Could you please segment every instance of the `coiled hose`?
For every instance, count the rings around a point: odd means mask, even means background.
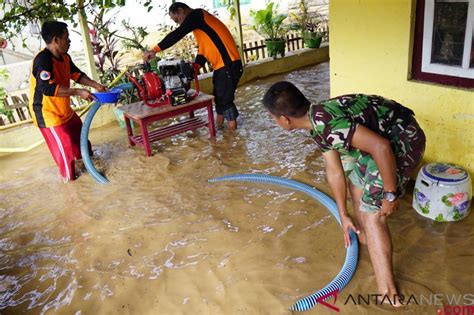
[[[350,231],[351,244],[346,250],[346,256],[345,261],[340,271],[335,278],[324,287],[318,291],[306,297],[299,300],[289,308],[293,311],[305,311],[315,306],[321,300],[325,300],[332,292],[340,292],[350,281],[356,269],[358,258],[358,243],[356,235],[353,231]],[[224,181],[239,181],[261,183],[276,185],[296,190],[305,193],[318,201],[328,209],[341,226],[341,222],[336,203],[330,197],[314,188],[305,184],[292,180],[269,175],[257,174],[237,174],[235,175],[228,175],[207,180],[212,183]]]

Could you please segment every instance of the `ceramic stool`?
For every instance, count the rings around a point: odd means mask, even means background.
[[[453,164],[441,163],[431,163],[422,167],[417,177],[414,190],[413,201],[413,208],[421,215],[436,221],[444,222],[449,221],[457,221],[466,217],[470,211],[472,192],[471,180],[468,172],[462,168]]]

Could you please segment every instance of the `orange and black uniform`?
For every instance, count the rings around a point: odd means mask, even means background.
[[[43,49],[34,59],[30,76],[30,91],[29,106],[33,119],[34,124],[38,126],[55,161],[58,166],[61,175],[65,181],[75,180],[75,160],[81,159],[80,142],[80,136],[82,125],[82,121],[70,106],[70,96],[58,96],[59,87],[69,88],[71,79],[79,82],[84,75],[74,64],[68,54],[61,55],[61,60],[54,57],[48,49]],[[90,142],[89,143],[89,151],[92,152]]]
[[[63,54],[62,60],[56,59],[48,49],[43,49],[34,59],[32,69],[30,76],[30,90],[29,107],[32,114],[33,121],[39,128],[47,128],[62,125],[72,118],[74,112],[70,105],[70,96],[57,96],[58,92],[59,86],[69,88],[71,79],[78,83],[84,74],[76,67],[68,54]]]
[[[212,66],[214,70],[213,77],[216,110],[218,114],[223,114],[230,120],[235,120],[238,114],[237,110],[234,103],[234,94],[239,80],[242,74],[242,65],[237,47],[231,34],[227,27],[218,19],[206,11],[201,9],[193,9],[187,16],[181,25],[175,30],[166,36],[154,49],[155,52],[159,52],[172,46],[189,33],[193,32],[195,38],[198,44],[198,53],[195,60],[196,63],[203,67],[207,60]]]

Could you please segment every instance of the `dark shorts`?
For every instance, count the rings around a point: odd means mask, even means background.
[[[234,103],[235,91],[243,72],[242,62],[240,61],[235,61],[213,72],[213,94],[215,98],[216,110],[217,114],[222,115],[228,120],[234,120],[238,117],[238,112]]]
[[[404,126],[394,126],[391,131],[391,142],[397,165],[397,187],[398,191],[402,196],[405,192],[406,185],[409,180],[412,173],[421,161],[425,148],[425,136],[423,131],[419,126],[415,119],[411,118],[409,123]],[[377,166],[371,155],[365,153],[357,150],[352,156],[341,156],[341,160],[346,174],[352,183],[363,190],[361,201],[361,211],[366,212],[372,212],[380,210],[382,204],[383,194],[383,185],[381,176]]]

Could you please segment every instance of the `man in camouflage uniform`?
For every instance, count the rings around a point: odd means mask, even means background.
[[[392,247],[390,233],[387,223],[387,217],[397,209],[399,202],[398,198],[405,193],[405,187],[410,175],[421,161],[425,147],[425,136],[415,119],[412,111],[398,103],[379,96],[358,94],[340,96],[312,105],[301,92],[291,83],[283,81],[275,84],[268,90],[263,99],[264,106],[268,109],[277,123],[286,130],[307,129],[321,150],[326,163],[327,178],[337,204],[345,239],[346,246],[350,245],[349,229],[355,230],[362,244],[367,244],[376,278],[379,293],[388,296],[393,306],[400,306],[393,276],[392,263]],[[358,226],[355,225],[348,213],[346,205],[348,185],[350,190]]]

